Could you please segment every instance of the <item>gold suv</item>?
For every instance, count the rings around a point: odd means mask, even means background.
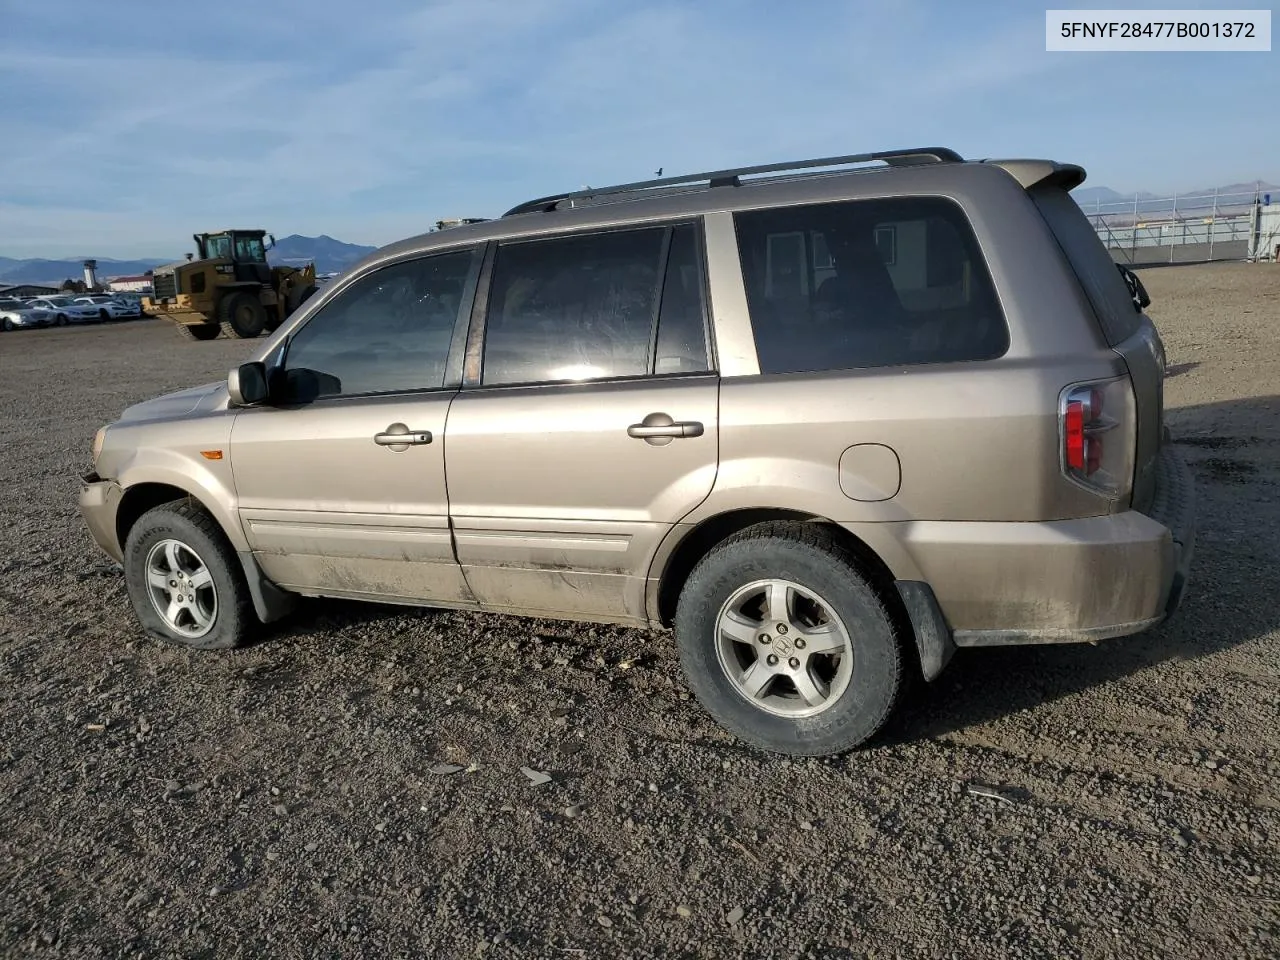
[[[430,232],[383,248],[322,290],[224,381],[140,403],[98,433],[79,505],[96,542],[123,565],[133,606],[146,632],[195,649],[227,649],[287,613],[298,596],[326,596],[672,629],[688,683],[708,712],[741,739],[776,752],[826,755],[859,745],[883,727],[912,673],[935,679],[958,646],[1100,640],[1140,632],[1170,615],[1182,597],[1194,541],[1194,487],[1163,426],[1164,354],[1139,279],[1113,262],[1068,192],[1085,178],[1081,167],[1042,160],[966,161],[949,149],[929,147],[721,171],[537,198],[496,219]]]

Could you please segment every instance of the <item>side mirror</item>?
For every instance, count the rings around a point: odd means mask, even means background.
[[[235,406],[251,406],[265,401],[269,394],[265,368],[262,363],[256,361],[242,364],[231,370],[228,376],[228,391],[231,404]]]

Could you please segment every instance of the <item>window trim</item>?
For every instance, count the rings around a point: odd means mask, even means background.
[[[268,380],[287,369],[290,350],[296,336],[354,288],[368,278],[384,271],[409,264],[462,253],[469,253],[471,259],[448,350],[442,386],[365,392],[319,397],[309,401],[269,401],[274,408],[297,409],[332,403],[456,392],[463,378],[463,355],[466,343],[466,334],[477,296],[478,283],[486,258],[488,243],[480,242],[465,245],[427,251],[418,251],[377,264],[347,281],[315,311],[284,337],[265,358]],[[275,364],[270,363],[271,357],[278,354]]]
[[[531,387],[588,387],[592,385],[703,377],[719,375],[711,317],[709,275],[706,258],[703,215],[699,214],[602,226],[596,225],[568,231],[496,239],[488,241],[466,344],[466,361],[460,389],[469,393],[480,390],[527,389]],[[651,326],[647,371],[642,374],[596,378],[585,380],[537,380],[496,384],[482,383],[484,350],[487,342],[487,323],[492,296],[497,255],[500,247],[654,229],[664,229],[653,321]],[[700,308],[704,346],[708,370],[658,374],[653,372],[656,360],[656,341],[669,264],[671,242],[675,228],[689,225],[693,230],[696,263],[701,287]]]

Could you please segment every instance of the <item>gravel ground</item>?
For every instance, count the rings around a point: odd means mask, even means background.
[[[962,651],[939,682],[917,694],[876,744],[838,760],[791,761],[750,751],[721,733],[684,692],[670,638],[630,630],[316,601],[251,649],[193,656],[141,638],[120,580],[88,538],[74,505],[93,430],[133,401],[219,377],[250,350],[243,342],[186,343],[156,321],[0,336],[0,799],[0,948],[6,956],[849,957],[1274,957],[1280,954],[1280,656],[1280,497],[1280,267],[1219,264],[1143,271],[1173,366],[1167,392],[1172,428],[1200,481],[1200,535],[1191,589],[1176,620],[1143,636],[1092,646]],[[552,775],[538,785],[521,768]]]

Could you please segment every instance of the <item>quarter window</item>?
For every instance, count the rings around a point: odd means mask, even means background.
[[[685,224],[675,228],[659,227],[509,243],[498,247],[485,332],[482,385],[577,381],[705,371],[708,367],[701,276],[694,226]]]
[[[294,403],[323,397],[395,393],[443,387],[454,330],[469,289],[477,258],[474,251],[461,251],[409,261],[382,268],[358,280],[318,311],[288,342],[282,372],[275,375],[283,398]]]
[[[1000,356],[1008,349],[1008,329],[972,230],[957,204],[939,197],[842,202],[737,213],[734,220],[761,372],[780,373],[988,359]]]

